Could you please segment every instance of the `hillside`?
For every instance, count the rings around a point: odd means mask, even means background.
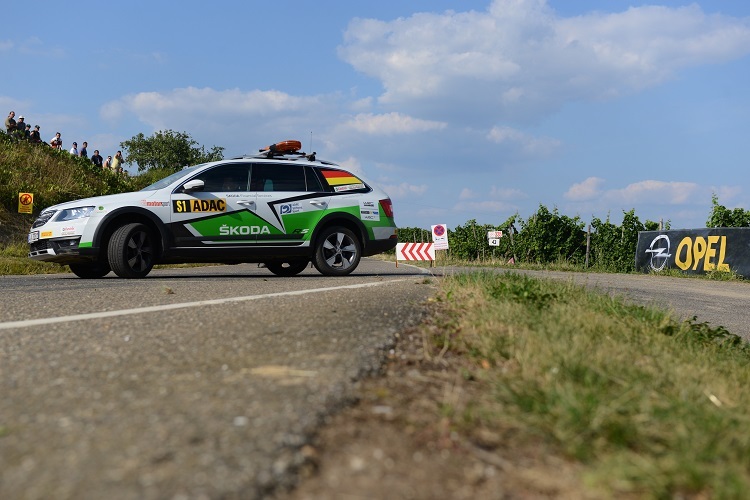
[[[156,180],[153,171],[146,175],[131,177],[117,174],[94,166],[88,159],[72,156],[68,152],[55,150],[44,144],[32,144],[24,142],[16,142],[0,132],[0,246],[26,241],[26,235],[31,224],[40,211],[46,207],[63,202],[88,197],[137,190]],[[32,215],[18,213],[18,197],[21,192],[34,193],[34,207]]]

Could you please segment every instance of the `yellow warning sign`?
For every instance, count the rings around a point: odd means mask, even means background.
[[[31,214],[33,211],[33,193],[19,193],[18,206],[18,213],[26,213]]]

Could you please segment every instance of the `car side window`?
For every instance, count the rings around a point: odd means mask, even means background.
[[[248,191],[249,164],[230,164],[228,165],[222,165],[206,171],[195,178],[203,180],[205,185],[203,191],[206,192],[227,192]]]
[[[307,191],[316,192],[326,192],[319,177],[316,173],[314,169],[310,167],[306,167],[305,172]]]
[[[304,166],[300,165],[272,164],[255,164],[252,169],[251,186],[251,191],[297,191],[302,192],[307,191],[305,179]]]

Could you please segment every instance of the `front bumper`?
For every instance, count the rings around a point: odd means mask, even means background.
[[[29,244],[29,250],[28,257],[34,260],[63,263],[78,262],[92,260],[96,254],[95,250],[91,248],[79,248],[80,236],[75,237],[65,237],[45,239],[41,239]]]

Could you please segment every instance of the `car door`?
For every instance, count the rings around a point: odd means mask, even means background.
[[[274,163],[257,163],[252,166],[251,177],[251,188],[256,194],[256,214],[268,224],[269,232],[258,233],[258,245],[302,246],[308,243],[313,230],[327,209],[331,193],[324,192],[323,186],[311,167],[298,164]]]
[[[259,233],[269,231],[263,222],[253,213],[256,206],[255,194],[248,187],[251,163],[231,163],[217,166],[203,171],[181,185],[173,192],[171,202],[171,226],[176,248],[196,247],[213,248],[228,246],[249,246],[255,244]]]

